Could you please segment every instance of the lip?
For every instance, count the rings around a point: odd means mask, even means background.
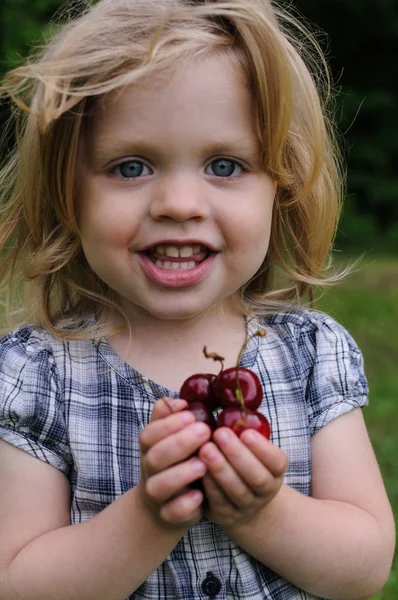
[[[180,288],[189,287],[197,284],[203,280],[208,274],[217,256],[215,253],[210,254],[207,258],[191,269],[185,270],[166,270],[159,267],[151,260],[147,254],[143,253],[138,254],[143,269],[147,277],[156,284],[166,288]]]

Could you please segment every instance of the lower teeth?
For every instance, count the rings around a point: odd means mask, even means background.
[[[156,266],[157,266],[162,269],[167,270],[185,270],[194,268],[197,264],[193,261],[187,262],[179,262],[163,261],[159,259],[158,258],[155,262]]]

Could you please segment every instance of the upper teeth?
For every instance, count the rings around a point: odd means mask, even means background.
[[[193,245],[186,245],[177,247],[172,245],[160,245],[156,246],[156,253],[162,255],[166,255],[170,257],[176,258],[181,257],[186,258],[200,253],[201,247],[198,243]]]

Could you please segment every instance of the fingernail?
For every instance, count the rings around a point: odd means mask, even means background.
[[[221,430],[217,433],[217,441],[221,442],[222,443],[227,443],[230,438],[229,434],[227,431]]]
[[[206,469],[204,463],[199,460],[194,460],[191,464],[193,470],[199,473],[204,473]]]
[[[200,422],[196,422],[193,427],[194,427],[194,432],[197,436],[202,437],[204,437],[208,432],[208,428],[204,423]]]
[[[191,423],[193,420],[193,416],[191,412],[189,411],[183,411],[182,413],[181,411],[180,417],[181,421],[185,424]]]
[[[216,448],[213,445],[209,444],[208,443],[207,447],[203,448],[204,457],[211,461],[216,459],[217,457],[218,452]]]
[[[202,501],[203,497],[202,493],[201,492],[197,490],[193,490],[190,495],[190,496],[194,503],[199,503]]]
[[[255,431],[251,430],[246,430],[244,438],[245,438],[245,440],[251,443],[255,443],[258,441],[258,437]]]

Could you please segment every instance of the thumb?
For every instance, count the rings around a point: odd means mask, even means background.
[[[166,417],[174,413],[179,412],[185,409],[188,404],[185,400],[181,399],[165,398],[160,398],[154,405],[152,412],[150,421],[152,422]]]

